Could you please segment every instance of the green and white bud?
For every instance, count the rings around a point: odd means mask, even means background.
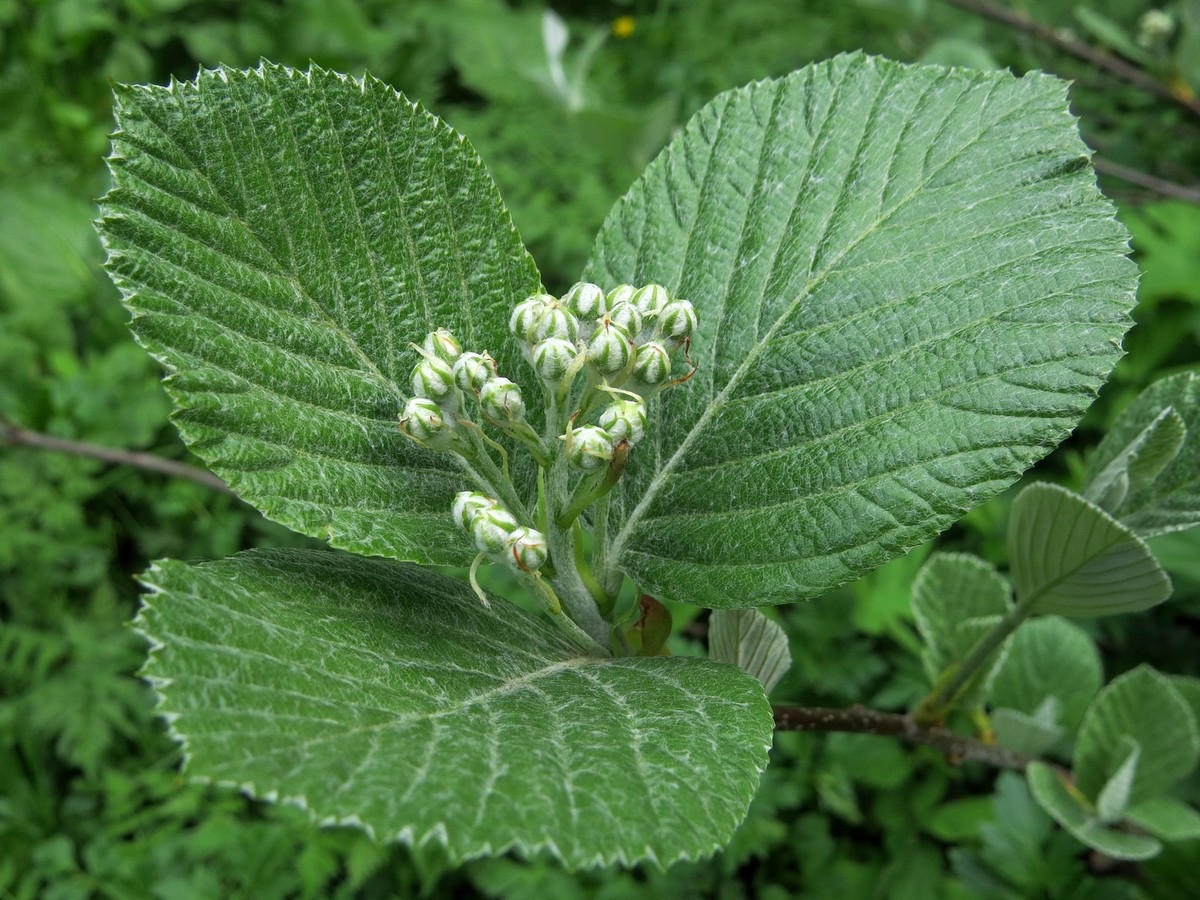
[[[511,332],[519,339],[526,340],[536,323],[547,309],[549,304],[556,301],[552,296],[544,294],[535,294],[517,304],[510,317],[509,327]]]
[[[498,507],[498,502],[479,492],[463,491],[456,494],[452,509],[452,516],[455,523],[464,531],[471,532],[474,518],[485,511]]]
[[[448,426],[442,410],[434,400],[423,397],[413,397],[408,400],[399,422],[401,430],[409,436],[423,443],[435,445],[449,441],[453,433],[452,427]]]
[[[693,306],[688,300],[676,300],[667,304],[661,311],[658,318],[658,332],[662,337],[677,341],[681,341],[691,336],[698,324],[697,316]]]
[[[606,321],[593,334],[586,351],[588,358],[602,374],[611,374],[624,370],[630,363],[637,348],[628,334],[618,326]]]
[[[471,531],[476,547],[481,551],[495,555],[501,554],[505,549],[512,534],[519,526],[516,519],[507,511],[498,505],[492,508],[480,510],[471,520]]]
[[[559,301],[568,308],[581,320],[590,320],[600,318],[608,308],[604,291],[597,285],[585,282],[579,282],[572,286],[568,292]]]
[[[509,535],[504,554],[505,560],[515,570],[527,573],[537,571],[548,559],[548,543],[544,534],[532,528],[519,527]]]
[[[617,399],[606,408],[599,418],[599,426],[607,432],[614,446],[624,440],[631,446],[637,443],[643,436],[647,427],[647,411],[645,401],[638,399]]]
[[[588,472],[594,472],[603,468],[613,456],[614,442],[606,430],[596,426],[584,426],[570,432],[568,443],[568,462],[575,468]]]
[[[534,324],[528,335],[528,340],[532,343],[536,343],[553,338],[574,342],[578,339],[579,323],[577,318],[565,307],[555,303],[547,308]]]
[[[630,336],[637,336],[642,330],[644,322],[642,313],[632,303],[622,302],[612,307],[607,316],[609,321],[620,327]]]
[[[442,402],[452,397],[455,389],[455,383],[451,365],[440,357],[429,356],[423,358],[413,370],[411,380],[414,394],[419,397],[425,397],[435,401]]]
[[[666,288],[656,284],[649,284],[637,290],[632,299],[633,303],[645,317],[651,317],[659,314],[662,309],[671,301]]]
[[[497,377],[487,382],[481,391],[479,399],[482,411],[487,418],[498,423],[523,423],[526,415],[526,407],[519,386],[507,378]]]
[[[549,383],[557,383],[563,379],[568,369],[578,356],[579,351],[573,342],[558,338],[547,338],[534,346],[532,352],[532,364],[538,375]]]
[[[465,392],[478,393],[490,379],[496,376],[496,362],[489,355],[472,352],[467,352],[461,354],[454,362],[452,370],[455,384]]]
[[[422,348],[425,357],[436,357],[452,364],[461,354],[461,347],[451,332],[445,329],[440,328],[426,335]]]
[[[660,341],[650,341],[638,348],[633,373],[636,378],[650,385],[658,385],[663,383],[670,377],[671,365],[669,354],[665,346]]]
[[[606,298],[609,311],[617,304],[624,302],[632,302],[633,298],[637,291],[635,286],[628,284],[622,284],[609,291]]]

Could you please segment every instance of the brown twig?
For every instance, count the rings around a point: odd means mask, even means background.
[[[1093,164],[1097,171],[1147,189],[1163,196],[1194,203],[1200,203],[1200,188],[1181,185],[1099,157],[1093,157]]]
[[[0,420],[0,445],[23,446],[93,458],[111,464],[126,465],[175,477],[182,477],[216,490],[230,494],[234,493],[219,477],[205,470],[148,453],[110,448],[92,444],[64,439],[22,428],[6,421]]]
[[[985,0],[945,0],[950,4],[964,10],[1007,25],[1052,45],[1061,51],[1087,62],[1129,83],[1160,97],[1172,101],[1200,118],[1200,102],[1196,98],[1179,94],[1162,81],[1118,56],[1093,46],[1046,24],[1034,21],[1013,10]]]
[[[953,761],[976,761],[999,768],[1023,771],[1033,759],[999,746],[959,735],[943,728],[919,726],[911,715],[882,712],[857,705],[846,709],[816,708],[789,706],[775,706],[774,713],[776,730],[791,731],[847,732],[892,737],[909,743],[931,746]]]

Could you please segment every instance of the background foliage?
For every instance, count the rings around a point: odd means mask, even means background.
[[[474,0],[292,0],[246,3],[187,0],[0,0],[0,416],[21,426],[67,438],[185,458],[154,363],[130,340],[91,228],[112,118],[109,79],[128,82],[193,77],[197,65],[251,66],[260,58],[374,74],[425,104],[469,136],[487,162],[551,290],[574,282],[607,209],[681,123],[716,92],[853,48],[909,60],[1046,70],[1077,79],[1072,99],[1085,136],[1104,162],[1183,182],[1200,165],[1200,120],[1178,104],[1135,88],[1022,33],[938,0],[808,0],[783,13],[775,0],[575,3],[547,28],[543,4]],[[1141,867],[1115,867],[1088,856],[1035,805],[1023,781],[868,736],[779,734],[762,791],[731,847],[712,860],[672,868],[567,875],[551,864],[500,858],[449,871],[435,855],[373,845],[352,829],[315,830],[299,812],[187,784],[135,671],[144,650],[123,626],[136,605],[135,574],[153,557],[214,558],[248,547],[304,544],[224,494],[181,480],[20,447],[0,453],[0,897],[384,896],[417,893],[496,896],[1188,897],[1200,894],[1199,842],[1177,844]],[[778,610],[796,662],[772,696],[802,704],[907,709],[925,688],[909,597],[925,548],[847,588],[808,604]],[[1077,434],[1038,473],[1078,489],[1086,451],[1137,391],[1162,374],[1196,369],[1200,354],[1200,207],[1112,177],[1101,183],[1119,202],[1144,274],[1128,356]],[[1131,60],[1185,99],[1200,89],[1200,2],[1163,3],[1171,29],[1148,27],[1150,4],[1123,0],[1052,0],[1028,6],[1037,19]],[[1144,661],[1169,674],[1200,675],[1195,645],[1200,592],[1195,533],[1182,532],[1153,541],[1176,583],[1174,600],[1148,613],[1089,624],[1109,679]],[[1004,529],[1011,493],[976,511],[939,541],[939,549],[968,550],[1005,565]],[[697,651],[708,627],[691,609],[677,612],[676,652]],[[1183,799],[1200,799],[1200,782],[1182,787]]]

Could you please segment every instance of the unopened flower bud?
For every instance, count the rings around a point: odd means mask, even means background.
[[[671,371],[671,363],[667,348],[659,341],[650,341],[638,348],[633,371],[634,376],[647,384],[654,385],[662,384],[669,378]]]
[[[636,336],[642,331],[644,320],[641,311],[631,303],[621,302],[612,307],[608,314],[609,321],[620,327],[631,336]]]
[[[474,518],[483,512],[497,507],[499,502],[479,492],[463,491],[456,494],[452,509],[452,517],[455,523],[465,531],[471,531]]]
[[[666,288],[656,284],[649,284],[637,290],[632,299],[633,304],[647,317],[655,316],[671,301]]]
[[[485,416],[498,423],[512,422],[519,423],[525,421],[526,409],[519,386],[510,380],[502,377],[497,377],[487,381],[480,394],[480,404]]]
[[[619,399],[610,404],[600,416],[599,424],[608,434],[614,446],[624,439],[631,446],[637,443],[644,434],[647,426],[647,413],[645,401],[638,399]]]
[[[660,335],[673,340],[680,341],[691,336],[697,325],[697,316],[693,306],[688,300],[676,300],[667,304],[661,311],[658,318],[658,330]]]
[[[450,397],[453,393],[455,386],[452,368],[449,363],[438,357],[424,357],[414,369],[412,375],[412,385],[414,394],[419,397],[426,397],[440,402]]]
[[[408,400],[400,420],[400,427],[409,436],[424,443],[440,443],[439,439],[444,439],[450,437],[442,410],[432,399],[421,397],[413,397]]]
[[[530,572],[538,570],[548,559],[548,545],[545,535],[535,529],[519,527],[509,535],[504,554],[505,560],[510,566],[519,571]]]
[[[612,457],[615,444],[606,430],[595,426],[585,426],[574,430],[570,433],[568,462],[574,467],[583,471],[594,472],[604,467]]]
[[[622,284],[609,291],[606,298],[610,311],[616,304],[624,302],[631,302],[637,290],[633,285],[626,284]]]
[[[509,326],[511,332],[522,341],[527,339],[535,324],[548,307],[549,303],[554,302],[554,298],[545,294],[535,294],[520,302],[514,309],[510,317]]]
[[[555,304],[548,307],[537,320],[528,334],[528,341],[535,343],[551,338],[555,338],[572,342],[577,341],[579,325],[577,318],[565,307]]]
[[[563,379],[569,367],[580,353],[573,342],[558,338],[548,338],[535,345],[532,351],[532,363],[539,376],[551,383],[557,383]]]
[[[568,308],[581,320],[589,320],[598,318],[604,314],[607,308],[606,298],[602,289],[597,285],[585,282],[579,282],[572,286],[570,290],[559,301]]]
[[[450,331],[440,328],[426,335],[422,348],[426,356],[433,356],[452,364],[461,354],[461,347]]]
[[[609,322],[602,325],[596,330],[588,344],[587,351],[588,358],[602,374],[611,374],[625,369],[629,364],[636,349],[629,335],[620,327]]]
[[[495,361],[488,355],[472,352],[462,353],[453,363],[453,376],[455,384],[462,390],[474,393],[478,393],[488,381],[496,375]]]
[[[519,527],[517,521],[508,511],[497,505],[489,509],[480,510],[471,520],[471,531],[477,548],[481,551],[492,554],[499,554],[503,552],[512,533]]]

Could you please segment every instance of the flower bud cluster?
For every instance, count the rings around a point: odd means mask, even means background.
[[[480,552],[506,564],[518,572],[529,573],[537,571],[548,559],[548,547],[546,537],[535,529],[520,525],[514,516],[493,499],[477,492],[463,491],[456,495],[452,509],[453,518],[456,524],[471,536]]]

